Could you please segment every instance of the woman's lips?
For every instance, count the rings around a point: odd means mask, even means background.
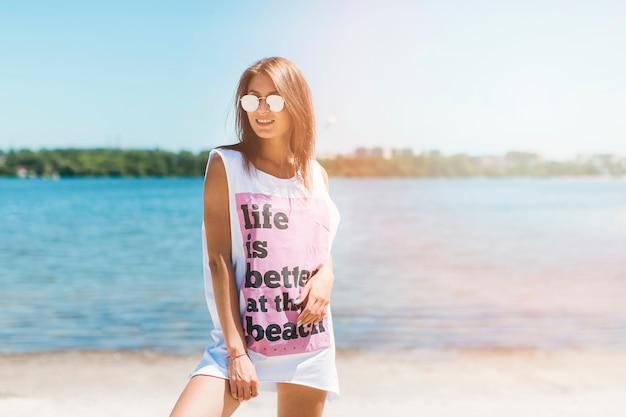
[[[258,118],[260,119],[256,119],[257,124],[262,125],[268,125],[274,122],[273,121],[272,119],[266,119]]]

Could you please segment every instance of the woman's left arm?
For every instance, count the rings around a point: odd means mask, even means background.
[[[334,279],[334,274],[332,268],[332,257],[329,256],[326,262],[308,281],[305,285],[296,303],[298,305],[304,303],[304,307],[299,316],[298,325],[303,325],[317,323],[322,321],[327,312],[330,301]]]
[[[300,305],[304,303],[304,307],[299,316],[298,325],[303,325],[317,323],[323,319],[327,312],[330,301],[334,279],[334,275],[332,265],[332,258],[330,255],[324,264],[308,281],[305,285],[295,304]],[[328,176],[326,170],[320,166],[327,190],[329,186],[328,181]]]

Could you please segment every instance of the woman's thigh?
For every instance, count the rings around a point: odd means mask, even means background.
[[[313,388],[301,385],[285,383],[278,383],[278,417],[320,417],[322,415],[327,393],[326,391]]]
[[[226,417],[231,416],[240,403],[230,395],[229,382],[230,381],[212,376],[200,375],[192,377],[180,396],[170,416],[171,417]]]

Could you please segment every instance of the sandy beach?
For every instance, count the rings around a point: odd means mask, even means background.
[[[382,415],[451,417],[486,416],[623,417],[626,413],[626,354],[577,351],[553,352],[489,349],[477,350],[382,354],[340,352],[338,359],[342,393],[341,398],[326,405],[325,416],[378,416]],[[200,357],[154,353],[104,352],[59,352],[55,353],[0,355],[0,415],[13,417],[30,416],[54,417],[147,416],[167,416],[186,382],[188,373]],[[241,406],[236,415],[257,417],[274,416],[275,395],[263,392],[260,397]]]

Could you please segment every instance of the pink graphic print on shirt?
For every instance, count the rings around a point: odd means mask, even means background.
[[[330,346],[330,336],[326,317],[321,321],[311,325],[297,326],[297,320],[302,308],[294,303],[307,281],[326,261],[329,251],[329,211],[325,200],[316,198],[287,198],[255,193],[239,193],[235,196],[240,227],[243,239],[246,265],[241,291],[242,299],[245,303],[243,326],[248,348],[263,355],[271,356],[300,353],[318,350]]]

